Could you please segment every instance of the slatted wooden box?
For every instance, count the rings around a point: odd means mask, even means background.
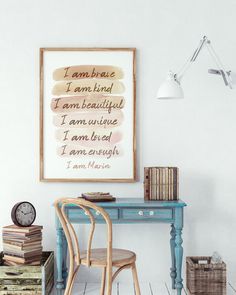
[[[203,256],[201,257],[186,257],[186,277],[187,283],[186,281],[188,291],[190,295],[194,294],[211,295],[226,295],[226,265],[224,262],[217,264],[210,264],[211,257]],[[199,260],[207,260],[207,264],[199,264]]]
[[[0,295],[49,295],[53,287],[54,283],[54,252],[43,252],[42,265],[40,266],[4,266],[2,256],[3,258],[3,254],[1,251],[0,256]]]

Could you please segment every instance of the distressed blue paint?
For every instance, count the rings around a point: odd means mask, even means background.
[[[146,208],[152,207],[156,208],[157,207],[182,207],[186,206],[186,203],[181,200],[177,201],[145,201],[144,199],[140,198],[117,198],[115,202],[100,202],[96,204],[99,205],[99,206],[109,208],[120,207],[118,208],[125,207],[129,208],[134,207],[135,207],[139,208],[141,204],[142,206],[143,207],[148,207]],[[74,207],[74,205],[67,205],[67,207]]]
[[[63,253],[62,268],[62,275],[64,287],[65,289],[66,284],[66,280],[68,275],[67,264],[66,265],[67,251],[67,243],[66,238],[64,233],[63,231],[62,242],[62,249]]]
[[[62,228],[58,227],[57,230],[57,257],[56,261],[57,265],[57,280],[56,284],[57,292],[58,295],[62,295],[62,291],[64,287],[64,285],[62,273],[63,257],[63,251],[62,253],[63,245],[63,241],[62,235],[63,237],[63,232]],[[58,223],[57,224],[58,226]]]
[[[175,236],[176,234],[174,224],[171,224],[171,231],[170,233],[171,237],[170,241],[171,257],[171,262],[172,264],[170,270],[171,270],[170,274],[172,282],[172,289],[175,289],[176,270],[176,266],[175,249]]]
[[[177,295],[180,295],[183,286],[181,273],[182,269],[183,247],[182,248],[183,209],[186,205],[183,201],[145,201],[141,198],[120,198],[113,202],[102,202],[97,204],[105,209],[110,216],[113,223],[116,224],[126,224],[149,223],[167,223],[171,224],[171,237],[170,242],[172,263],[171,270],[172,288],[177,288]],[[56,216],[57,238],[57,270],[58,274],[57,281],[57,294],[61,294],[67,274],[65,260],[66,262],[67,246],[60,223]],[[67,205],[66,207],[67,215],[72,223],[86,224],[90,222],[88,216],[85,215],[83,211],[74,205]],[[91,212],[93,213],[97,223],[104,223],[100,216],[95,214],[97,212]]]
[[[85,216],[85,212],[79,208],[67,208],[69,219],[74,221],[76,223],[77,220],[79,224],[81,222],[89,223],[89,218],[86,214]],[[112,220],[118,220],[118,208],[117,211],[114,207],[113,209],[109,208],[107,209],[106,207],[106,211],[109,215]],[[94,217],[95,217],[96,221],[100,221],[104,222],[104,218],[100,217],[102,216],[96,215],[96,214],[95,210],[90,210]]]
[[[167,220],[172,219],[173,215],[173,213],[172,209],[160,208],[159,209],[153,208],[131,208],[127,209],[120,209],[121,214],[121,218],[125,220],[137,220],[141,221],[149,219],[148,220],[156,219],[154,220]]]
[[[174,224],[175,230],[175,245],[176,273],[175,286],[177,290],[177,295],[181,295],[181,291],[183,287],[183,283],[182,285],[183,280],[181,275],[182,271],[183,248],[182,245],[183,241],[182,239],[183,219],[183,208],[176,208],[175,211],[175,220]]]

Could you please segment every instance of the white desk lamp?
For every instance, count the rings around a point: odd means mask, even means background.
[[[221,75],[226,86],[228,86],[232,89],[235,84],[236,86],[236,73],[232,73],[231,71],[226,71],[225,69],[213,48],[209,39],[205,35],[200,42],[198,47],[194,52],[190,59],[189,59],[178,73],[174,73],[170,71],[168,75],[166,80],[162,83],[158,91],[157,96],[158,99],[184,98],[184,94],[183,90],[181,86],[181,80],[185,73],[192,64],[196,59],[203,48],[206,47],[214,60],[218,69],[210,69],[207,71],[211,74]]]

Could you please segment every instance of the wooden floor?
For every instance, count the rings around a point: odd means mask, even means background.
[[[151,283],[142,283],[140,284],[141,290],[141,294],[144,295],[175,295],[177,291],[173,291],[168,284],[164,282],[160,283],[153,283],[149,282]],[[99,284],[92,283],[88,283],[80,284],[82,283],[78,284],[75,284],[73,290],[73,295],[99,295]],[[120,283],[115,283],[114,282],[113,287],[112,295],[135,295],[134,288],[132,284]],[[236,293],[236,284],[234,284],[228,283],[227,288],[227,295],[235,295]],[[182,295],[184,295],[188,294],[184,288]]]

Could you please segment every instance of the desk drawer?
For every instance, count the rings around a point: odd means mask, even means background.
[[[173,218],[173,214],[172,209],[161,209],[143,208],[139,208],[137,209],[122,209],[121,215],[124,220],[143,220],[147,219],[162,220],[168,220]]]
[[[74,220],[78,221],[78,219],[81,220],[88,220],[89,222],[89,218],[82,209],[72,209],[68,211],[69,219],[73,221]],[[114,220],[118,219],[118,209],[105,209],[108,214],[109,214],[110,218]],[[104,220],[104,219],[99,213],[94,210],[90,210],[93,215],[94,216],[96,220]]]

